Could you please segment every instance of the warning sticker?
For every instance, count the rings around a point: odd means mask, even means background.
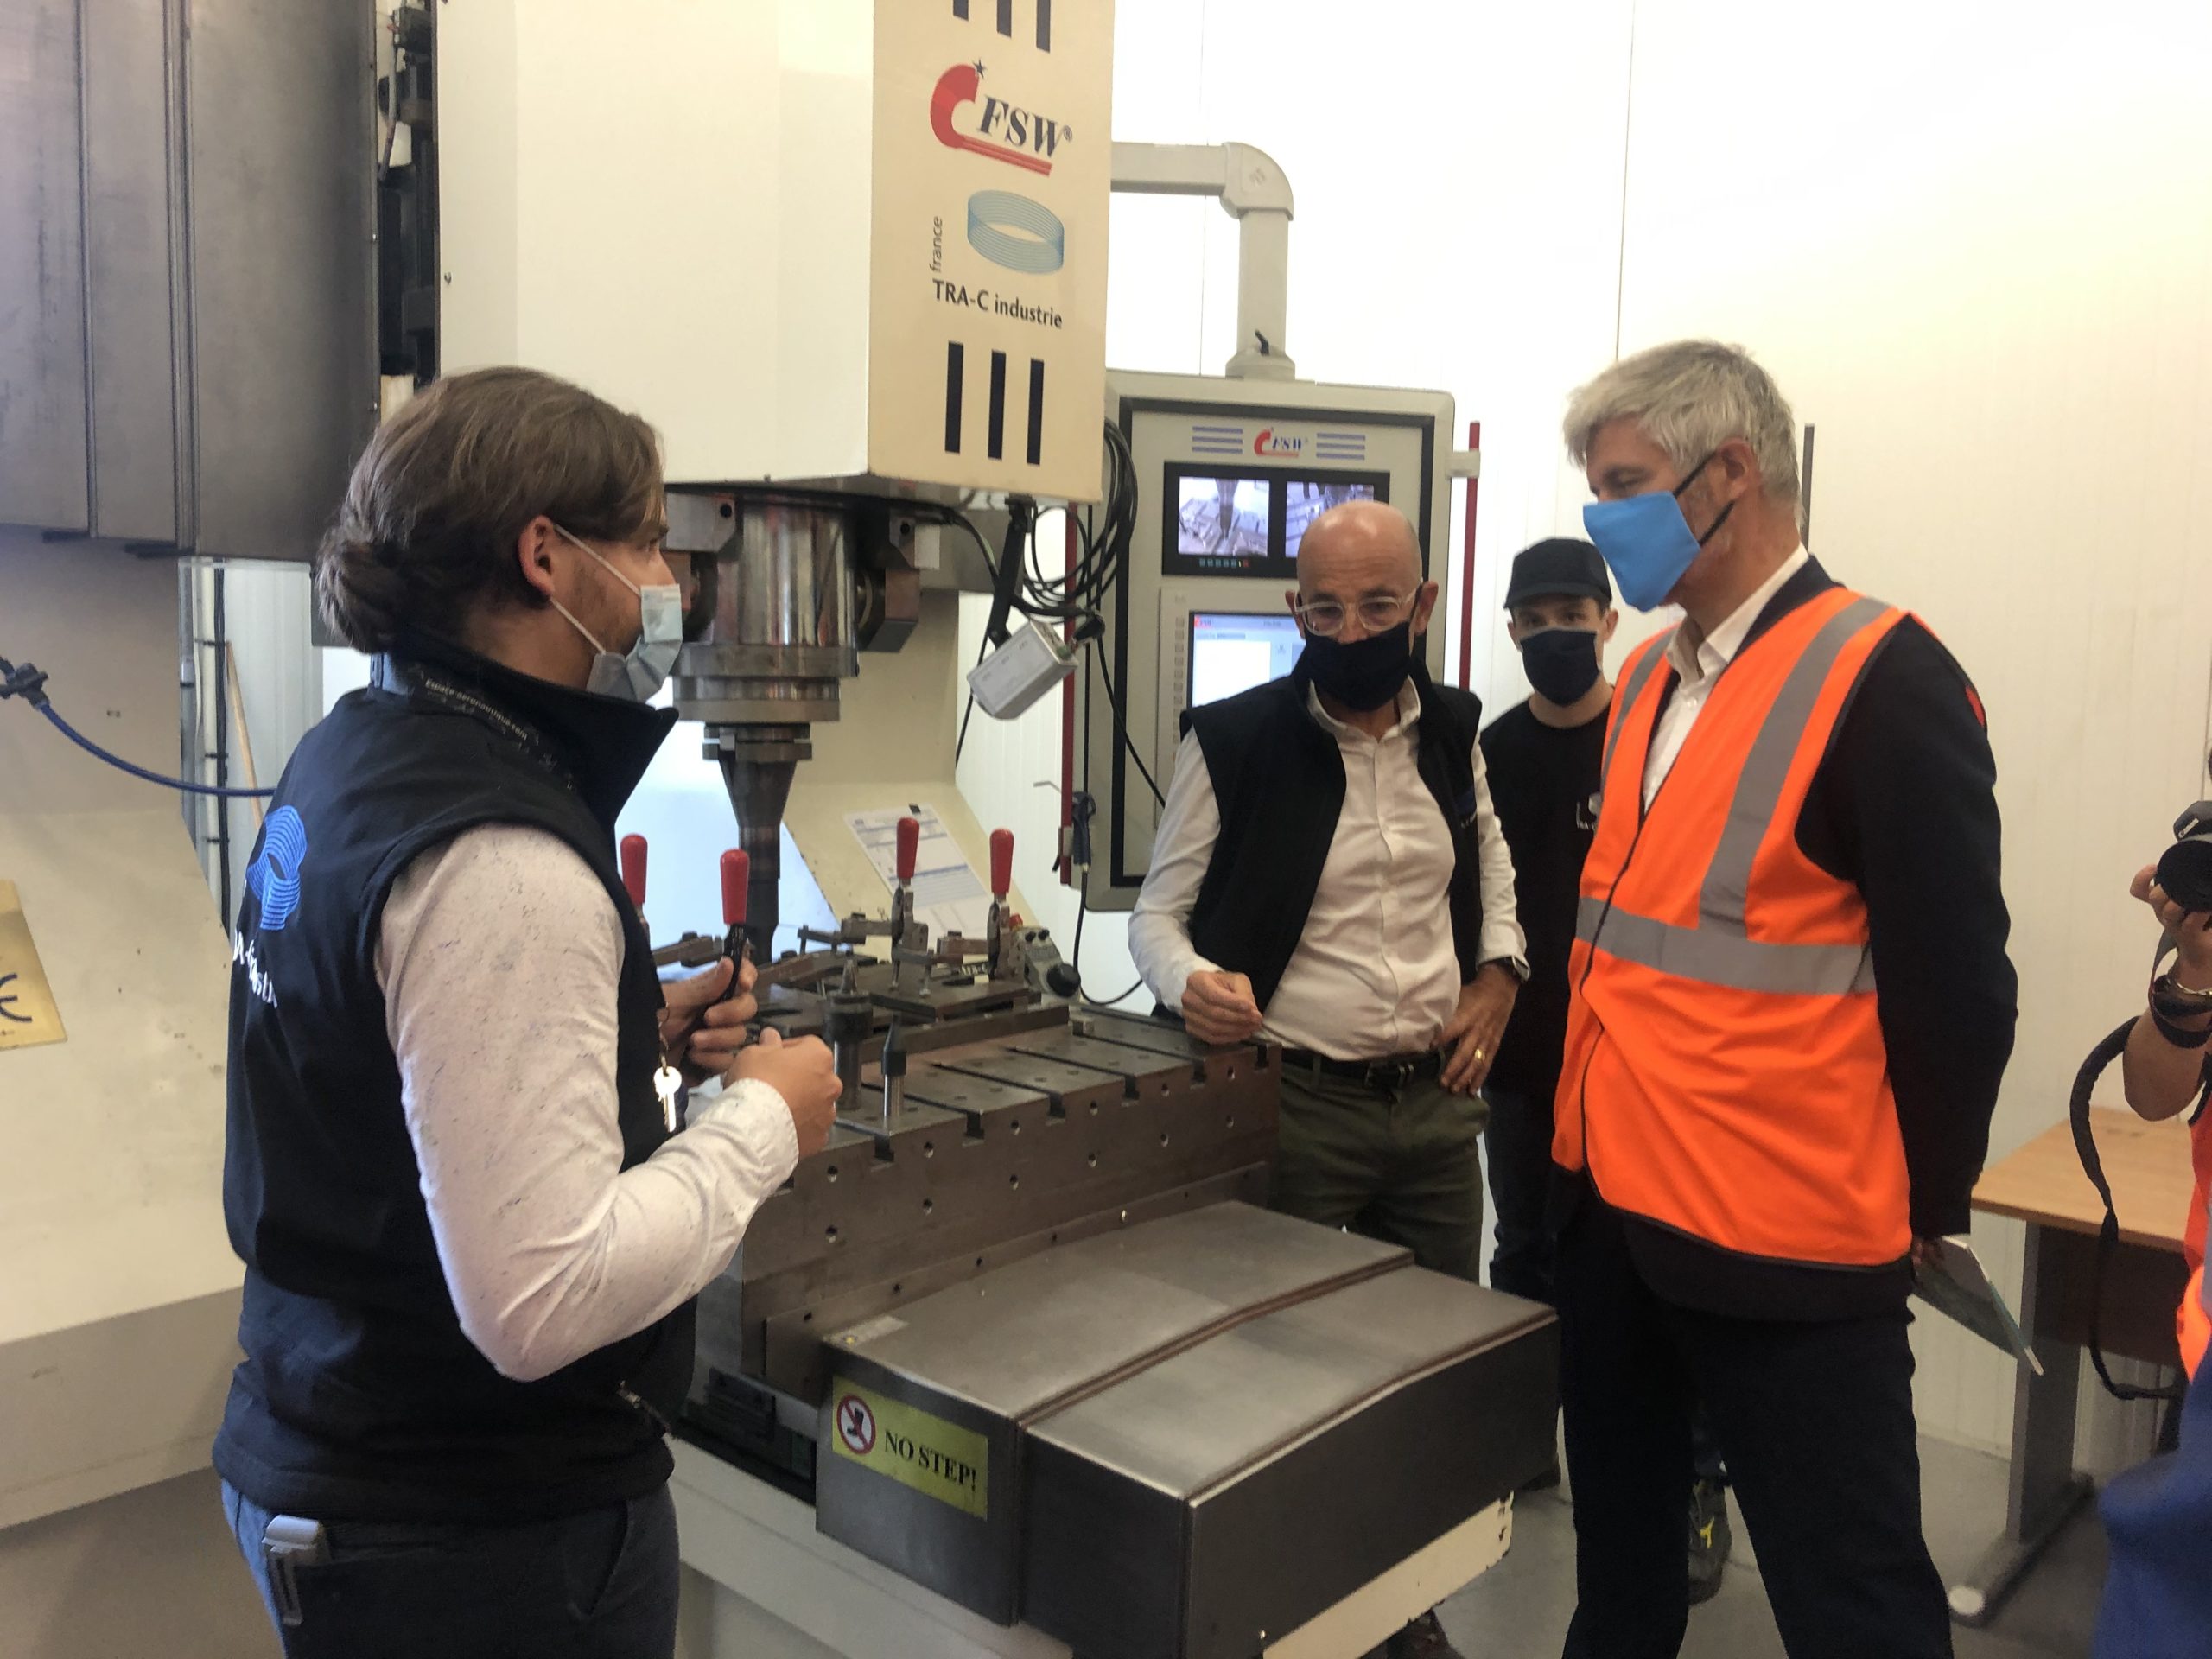
[[[67,1038],[14,883],[0,880],[0,1050],[62,1042]]]
[[[988,1517],[988,1441],[983,1435],[857,1385],[838,1381],[831,1393],[830,1440],[835,1453],[980,1519]]]

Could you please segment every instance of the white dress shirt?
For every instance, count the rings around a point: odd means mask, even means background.
[[[381,918],[375,964],[402,1082],[402,1105],[445,1279],[464,1332],[504,1376],[533,1381],[645,1327],[696,1294],[728,1266],[754,1210],[791,1175],[798,1156],[794,1125],[780,1094],[766,1084],[744,1080],[709,1104],[694,1096],[686,1129],[626,1171],[614,1088],[623,926],[603,885],[571,847],[547,831],[512,823],[474,828],[412,860],[394,884]]]
[[[1308,711],[1338,741],[1345,771],[1345,798],[1300,939],[1265,1011],[1264,1037],[1338,1059],[1376,1058],[1431,1050],[1455,1008],[1462,981],[1447,903],[1454,859],[1450,826],[1416,766],[1417,694],[1410,683],[1399,692],[1397,721],[1378,740],[1329,716],[1309,690]],[[1178,1007],[1192,972],[1221,970],[1192,947],[1188,922],[1220,830],[1218,804],[1194,733],[1185,736],[1154,842],[1150,868],[1129,925],[1130,951],[1147,986],[1166,1007]],[[1512,861],[1492,804],[1479,742],[1472,754],[1484,919],[1479,959],[1521,961],[1527,947],[1516,919]]]
[[[1647,810],[1680,753],[1720,673],[1740,650],[1758,619],[1774,595],[1809,562],[1809,553],[1801,545],[1765,582],[1709,634],[1700,636],[1695,624],[1685,618],[1669,642],[1665,654],[1680,681],[1662,713],[1649,747],[1643,786],[1643,803]]]

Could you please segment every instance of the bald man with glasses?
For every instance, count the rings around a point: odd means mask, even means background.
[[[1286,1051],[1274,1204],[1285,1212],[1405,1246],[1425,1268],[1475,1279],[1484,1213],[1477,1144],[1486,1115],[1479,1093],[1527,969],[1510,853],[1492,807],[1479,743],[1480,702],[1470,693],[1433,683],[1421,664],[1421,644],[1439,594],[1423,577],[1414,527],[1392,506],[1363,500],[1332,507],[1306,530],[1291,606],[1306,644],[1289,677],[1189,711],[1147,876],[1128,929],[1132,953],[1148,988],[1204,1041],[1224,1044],[1265,1036]],[[1390,1640],[1392,1659],[1446,1659],[1453,1652],[1432,1613]]]

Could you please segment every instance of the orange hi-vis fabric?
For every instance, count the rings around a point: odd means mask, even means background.
[[[1877,1007],[1866,912],[1858,889],[1816,866],[1798,849],[1796,827],[1812,781],[1866,664],[1904,613],[1836,588],[1794,609],[1751,641],[1722,671],[1647,812],[1642,786],[1658,713],[1675,677],[1663,635],[1643,645],[1625,666],[1605,745],[1602,810],[1582,879],[1568,1037],[1556,1111],[1555,1162],[1589,1175],[1606,1203],[1726,1250],[1777,1262],[1872,1268],[1898,1262],[1910,1249],[1908,1173]]]
[[[2193,1270],[2177,1315],[2177,1334],[2185,1373],[2193,1379],[2209,1347],[2212,1347],[2212,1308],[2208,1308],[2204,1268],[2200,1262]]]
[[[2186,1373],[2193,1378],[2209,1346],[2212,1346],[2212,1307],[2209,1307],[2203,1272],[2208,1225],[2208,1207],[2212,1207],[2212,1111],[2201,1111],[2190,1126],[2191,1159],[2195,1179],[2190,1213],[2184,1226],[2183,1255],[2192,1271],[2186,1292],[2177,1312],[2177,1336]]]

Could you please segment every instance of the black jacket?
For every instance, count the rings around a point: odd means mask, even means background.
[[[1346,785],[1341,751],[1335,739],[1313,718],[1307,701],[1310,681],[1301,667],[1288,677],[1186,712],[1185,728],[1197,734],[1219,809],[1220,830],[1190,917],[1192,947],[1211,961],[1250,978],[1258,1006],[1266,1009],[1298,944],[1341,816]],[[1473,980],[1479,963],[1483,912],[1472,753],[1480,726],[1480,701],[1466,691],[1433,684],[1416,658],[1411,676],[1421,705],[1416,732],[1416,767],[1449,826],[1456,859],[1448,893],[1455,945],[1464,982]]]
[[[624,923],[616,1079],[626,1168],[645,1159],[667,1135],[653,1087],[662,999],[642,924],[621,887],[613,842],[613,822],[675,715],[559,688],[426,639],[398,660],[379,659],[373,684],[344,698],[303,741],[285,770],[255,852],[234,934],[224,1201],[232,1244],[246,1265],[237,1368],[213,1458],[223,1476],[258,1504],[318,1519],[500,1522],[567,1514],[654,1491],[671,1468],[658,1418],[682,1402],[693,1357],[690,1306],[544,1378],[526,1383],[502,1376],[463,1333],[442,1270],[406,1124],[375,962],[381,913],[394,881],[414,857],[477,824],[528,823],[557,836],[591,865]]]

